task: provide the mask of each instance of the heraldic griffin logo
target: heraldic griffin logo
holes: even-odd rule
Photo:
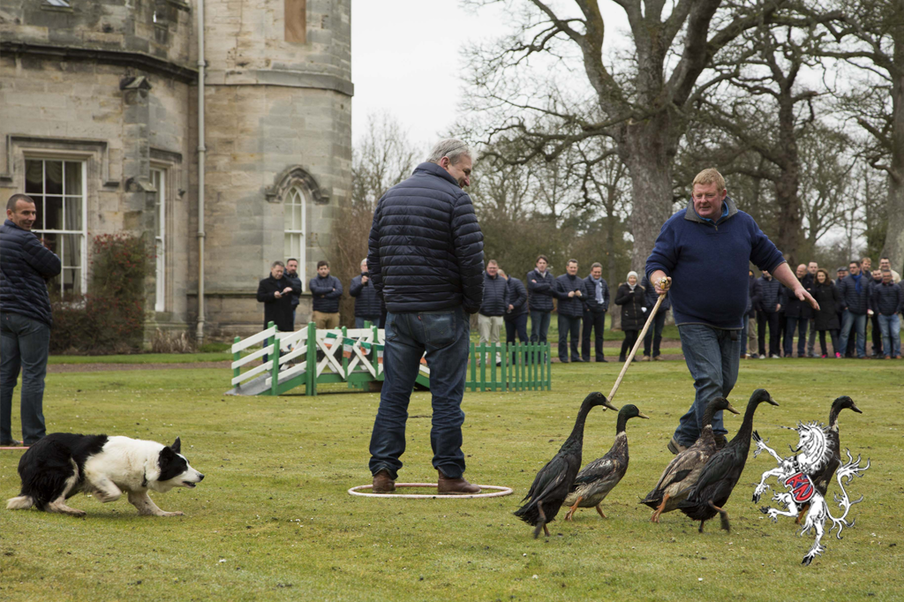
[[[815,532],[815,542],[802,561],[802,565],[809,565],[816,556],[821,554],[825,548],[820,541],[826,532],[826,522],[830,520],[829,533],[837,527],[836,537],[840,540],[843,528],[854,526],[854,520],[847,520],[851,507],[863,500],[863,496],[852,502],[845,488],[855,476],[860,477],[869,467],[869,459],[865,467],[860,466],[861,458],[859,454],[855,461],[849,450],[845,450],[848,460],[837,469],[836,478],[841,494],[834,494],[834,500],[843,511],[840,517],[834,517],[830,512],[824,496],[817,487],[813,477],[821,472],[832,459],[833,451],[828,443],[826,426],[816,422],[799,424],[795,430],[800,434],[797,448],[791,448],[793,455],[782,459],[755,431],[753,437],[757,446],[754,457],[765,451],[775,458],[779,466],[763,473],[761,480],[754,490],[753,499],[755,504],[768,488],[767,479],[774,477],[789,491],[775,493],[771,499],[784,509],[763,507],[759,509],[776,523],[778,516],[798,517],[803,510],[808,512],[799,532],[800,536],[811,531]]]

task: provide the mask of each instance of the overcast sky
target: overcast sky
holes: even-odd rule
[[[463,76],[467,69],[459,51],[471,41],[493,39],[507,32],[511,18],[498,7],[485,8],[476,13],[471,9],[463,9],[457,0],[354,0],[352,5],[352,79],[355,86],[352,116],[353,141],[357,142],[365,131],[368,115],[385,111],[394,116],[408,131],[410,140],[425,147],[453,124],[462,93]],[[608,1],[603,7],[607,21],[607,36],[611,36],[625,21],[622,10]]]

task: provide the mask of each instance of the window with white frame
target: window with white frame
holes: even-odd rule
[[[289,190],[284,203],[284,230],[285,234],[284,243],[284,260],[295,257],[298,261],[298,277],[302,283],[302,288],[306,287],[305,269],[306,265],[305,258],[305,249],[306,199],[301,187],[295,186]]]
[[[46,246],[60,257],[62,265],[62,273],[48,283],[52,290],[64,296],[86,293],[87,275],[86,271],[87,239],[86,225],[87,217],[86,162],[46,158],[26,158],[26,176],[25,191],[35,202],[37,218],[32,229],[43,241]]]
[[[155,201],[155,244],[156,266],[156,281],[155,312],[165,312],[166,275],[166,173],[163,169],[151,169],[151,180],[156,190]]]

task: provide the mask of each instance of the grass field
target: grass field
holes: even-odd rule
[[[797,536],[792,521],[769,522],[750,500],[753,482],[775,463],[764,456],[751,460],[727,508],[733,525],[728,534],[711,521],[703,534],[681,513],[665,514],[660,525],[650,524],[648,508],[638,505],[671,457],[664,446],[692,397],[692,382],[682,361],[632,365],[614,403],[636,403],[652,420],[628,422],[632,461],[627,476],[603,504],[606,521],[590,509],[577,512],[575,523],[553,522],[550,538],[531,539],[531,528],[511,516],[535,475],[568,435],[581,400],[591,390],[610,392],[619,364],[554,365],[552,393],[465,393],[465,446],[471,482],[514,487],[515,495],[495,499],[439,500],[376,499],[348,496],[349,487],[369,483],[367,446],[379,395],[334,390],[316,397],[226,398],[230,371],[209,369],[102,371],[48,375],[45,407],[49,431],[119,434],[169,443],[181,435],[184,453],[207,477],[198,488],[151,495],[163,510],[183,510],[187,516],[167,519],[139,517],[125,499],[105,505],[79,494],[69,504],[88,512],[86,519],[28,511],[0,511],[0,600],[478,600],[901,600],[904,589],[904,537],[899,506],[903,494],[904,363],[883,361],[773,360],[743,362],[734,404],[742,407],[754,387],[768,388],[781,407],[761,406],[754,425],[782,453],[797,435],[781,428],[805,420],[826,420],[831,401],[842,393],[852,396],[865,413],[841,416],[842,444],[872,461],[872,467],[849,487],[852,496],[866,496],[851,512],[857,523],[840,541],[826,537],[827,551],[808,568],[798,565],[813,538]],[[413,394],[402,482],[432,481],[429,392]],[[616,416],[597,409],[587,419],[584,462],[602,455],[612,442]],[[0,451],[0,500],[18,494],[17,451]],[[740,418],[731,415],[725,422],[733,432]],[[18,407],[14,408],[14,433],[18,433]]]

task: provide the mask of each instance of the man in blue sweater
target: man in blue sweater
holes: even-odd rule
[[[21,394],[21,420],[24,445],[29,446],[44,437],[43,396],[52,322],[52,311],[46,282],[61,273],[61,259],[46,247],[31,230],[37,218],[36,206],[32,198],[24,194],[13,194],[7,202],[7,220],[0,227],[0,330],[3,334],[0,349],[0,446],[19,446],[20,442],[12,438],[11,422],[12,400],[20,369],[22,373]]]
[[[701,431],[704,411],[709,401],[719,396],[728,397],[737,379],[740,357],[742,321],[747,308],[748,292],[748,267],[750,262],[770,272],[782,283],[791,288],[797,298],[806,300],[816,309],[818,305],[793,274],[779,251],[748,214],[739,211],[727,194],[724,179],[716,169],[705,169],[693,180],[692,201],[686,209],[675,214],[664,224],[646,264],[646,275],[659,294],[670,291],[673,315],[678,328],[687,365],[693,378],[696,392],[694,403],[682,418],[668,447],[675,454],[695,443]],[[720,411],[711,421],[718,444],[724,445],[726,432]]]

